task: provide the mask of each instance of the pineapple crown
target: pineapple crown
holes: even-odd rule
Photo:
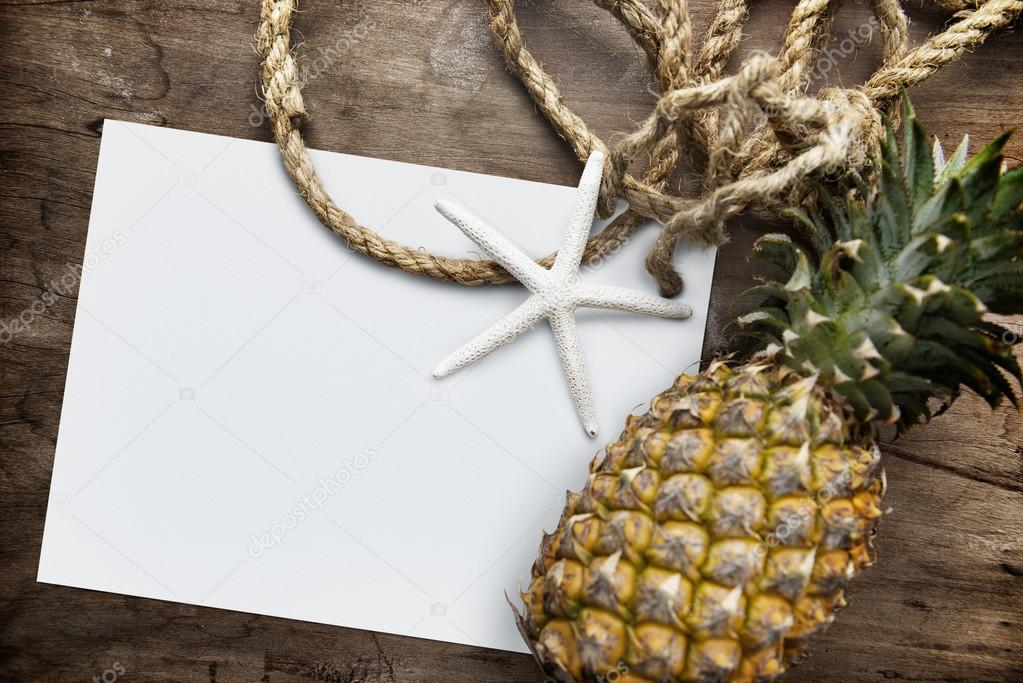
[[[987,313],[1012,314],[1023,312],[1023,167],[1006,172],[1001,154],[1009,133],[1004,133],[967,161],[967,138],[946,161],[937,140],[930,146],[907,98],[905,99],[901,148],[891,125],[887,123],[870,184],[856,175],[842,200],[822,191],[821,211],[791,211],[806,247],[781,234],[765,235],[755,243],[751,256],[763,257],[782,267],[788,275],[786,283],[766,280],[749,292],[767,297],[763,306],[738,320],[743,330],[768,341],[766,353],[803,374],[812,374],[844,399],[861,421],[879,420],[898,424],[901,430],[932,415],[929,398],[941,397],[946,408],[965,385],[995,406],[1005,397],[1018,407],[1014,383],[1023,381],[1012,347],[1019,339],[1007,329],[984,318]]]

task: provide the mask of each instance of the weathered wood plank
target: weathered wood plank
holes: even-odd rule
[[[5,531],[0,556],[0,680],[77,682],[123,667],[125,680],[298,681],[541,681],[528,657],[399,637],[36,584],[35,576],[75,305],[73,293],[54,302],[24,333],[0,347],[0,507]],[[39,296],[44,285],[82,258],[102,118],[111,117],[268,141],[256,94],[256,57],[251,46],[259,11],[255,1],[89,2],[0,3],[0,111],[0,321],[15,317]],[[881,529],[878,564],[851,589],[851,605],[791,677],[792,681],[961,680],[1022,680],[1023,604],[1023,427],[1018,413],[1004,408],[991,416],[981,401],[966,396],[945,416],[886,449],[892,511]],[[481,3],[451,0],[344,2],[309,0],[297,20],[303,65],[315,72],[306,89],[313,116],[309,144],[326,149],[573,185],[579,166],[536,112],[485,37],[485,10]],[[652,102],[642,56],[618,25],[587,3],[559,4],[535,1],[519,3],[523,30],[574,106],[600,135],[609,138],[646,114]],[[1023,86],[1016,76],[1023,33],[1005,34],[915,91],[915,104],[928,127],[950,143],[967,131],[979,142],[1023,120]],[[759,224],[744,219],[719,259],[706,349],[710,351],[726,342],[719,332],[733,297],[750,283],[743,255]],[[771,0],[754,6],[743,50],[777,48],[792,4]],[[821,70],[830,82],[858,83],[878,59],[876,42]],[[869,16],[861,3],[851,3],[840,11],[834,35],[845,37]],[[914,35],[919,39],[943,21],[938,11],[912,9]],[[714,11],[710,0],[694,0],[695,24],[702,31]],[[334,46],[338,54],[317,71],[315,57]],[[1009,147],[1011,158],[1023,159],[1023,138]]]

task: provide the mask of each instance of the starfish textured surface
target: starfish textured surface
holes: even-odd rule
[[[510,314],[476,336],[440,363],[432,374],[439,379],[473,363],[509,342],[543,318],[547,319],[554,336],[568,386],[584,428],[591,437],[596,437],[598,429],[590,384],[573,312],[580,307],[625,311],[678,319],[690,317],[692,311],[688,306],[643,292],[617,287],[593,284],[579,279],[578,270],[591,228],[600,185],[604,159],[602,153],[594,152],[589,157],[583,172],[567,228],[554,263],[549,270],[543,268],[494,228],[476,216],[458,206],[442,200],[435,202],[437,210],[460,229],[530,291],[530,297]]]

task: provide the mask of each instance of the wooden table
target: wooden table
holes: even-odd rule
[[[0,461],[0,679],[15,681],[173,681],[539,681],[543,679],[527,656],[320,625],[37,584],[35,578],[75,308],[75,294],[56,300],[26,333],[1,346]],[[23,1],[0,4],[0,165],[3,181],[0,202],[0,320],[11,320],[40,296],[43,285],[82,258],[102,124],[106,117],[269,141],[259,108],[253,38],[258,17],[257,0]],[[850,605],[788,681],[934,681],[1023,680],[1023,418],[1007,408],[991,414],[977,398],[966,395],[948,415],[885,448],[891,512],[881,530],[878,565],[852,585]],[[306,0],[297,19],[303,65],[334,46],[341,46],[305,87],[313,116],[307,139],[316,148],[574,185],[579,167],[543,121],[488,41],[484,3],[459,0],[344,2]],[[523,30],[578,112],[605,138],[645,116],[652,102],[642,57],[621,28],[591,4],[532,1],[519,3]],[[949,145],[967,131],[979,142],[1023,120],[1022,32],[1001,36],[913,92],[923,122]],[[706,351],[720,347],[727,303],[750,282],[743,253],[760,224],[740,220],[733,243],[720,254]],[[770,0],[756,4],[742,52],[777,47],[793,3]],[[826,68],[828,81],[860,83],[879,55],[876,40]],[[868,20],[868,9],[856,2],[842,9],[834,33],[840,40]],[[912,32],[918,39],[941,24],[941,12],[914,9]],[[711,0],[693,0],[696,28],[701,32],[713,10]],[[1023,156],[1023,135],[1009,145],[1014,164]]]

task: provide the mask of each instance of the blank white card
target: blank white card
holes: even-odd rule
[[[693,319],[673,321],[610,312],[580,311],[578,319],[602,429],[591,441],[579,426],[547,325],[539,326],[467,370],[438,382],[429,375],[436,362],[526,299],[521,286],[466,288],[388,269],[350,250],[315,219],[284,172],[277,149],[269,144],[108,120],[103,134],[38,577],[42,582],[525,652],[504,597],[526,583],[542,530],[554,528],[567,490],[584,484],[588,460],[621,429],[625,416],[699,359],[715,253],[685,249],[679,258]],[[543,255],[557,248],[575,188],[315,151],[314,160],[336,203],[389,238],[453,256],[481,258],[474,245],[432,208],[437,197],[460,203],[486,219],[531,254]],[[656,291],[642,264],[657,231],[651,224],[608,260],[584,266],[583,276],[594,281]]]

